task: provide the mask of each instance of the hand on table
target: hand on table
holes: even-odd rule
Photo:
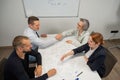
[[[34,70],[35,76],[39,77],[40,75],[41,77],[42,71],[42,66],[40,65],[38,65],[35,70],[35,72]]]
[[[46,38],[47,36],[47,34],[41,34],[41,37]]]
[[[68,40],[66,41],[68,44],[72,44],[72,40]]]
[[[54,69],[50,69],[47,73],[48,77],[50,77],[56,74],[57,70],[56,72],[56,69],[52,68]]]
[[[66,56],[67,58],[67,55],[65,53],[61,58],[60,60],[63,61]]]

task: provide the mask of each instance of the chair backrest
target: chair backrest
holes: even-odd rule
[[[4,80],[4,66],[7,60],[8,59],[4,58],[0,61],[0,80]]]
[[[117,61],[116,57],[114,56],[113,55],[107,48],[106,51],[106,56],[105,63],[106,71],[104,76],[102,77],[105,77],[109,75],[109,74],[112,70]]]

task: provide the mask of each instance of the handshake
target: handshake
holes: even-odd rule
[[[63,34],[58,34],[54,37],[58,40],[61,40],[63,36],[61,35]]]
[[[56,40],[61,40],[63,36],[61,35],[63,34],[57,34],[55,37]],[[47,36],[47,34],[41,34],[41,37],[46,38]]]

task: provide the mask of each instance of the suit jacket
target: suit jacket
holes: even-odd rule
[[[96,70],[100,76],[101,78],[105,73],[105,64],[104,63],[106,55],[105,52],[105,48],[104,47],[100,45],[92,54],[88,59],[87,65],[89,66],[92,71],[95,71]],[[88,44],[86,44],[82,46],[75,49],[73,49],[74,53],[75,54],[85,51],[85,53],[89,51],[90,47],[89,48]]]

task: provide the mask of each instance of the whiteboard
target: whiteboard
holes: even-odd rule
[[[23,0],[24,9],[26,17],[32,16],[43,17],[78,17],[79,11],[80,0]]]

